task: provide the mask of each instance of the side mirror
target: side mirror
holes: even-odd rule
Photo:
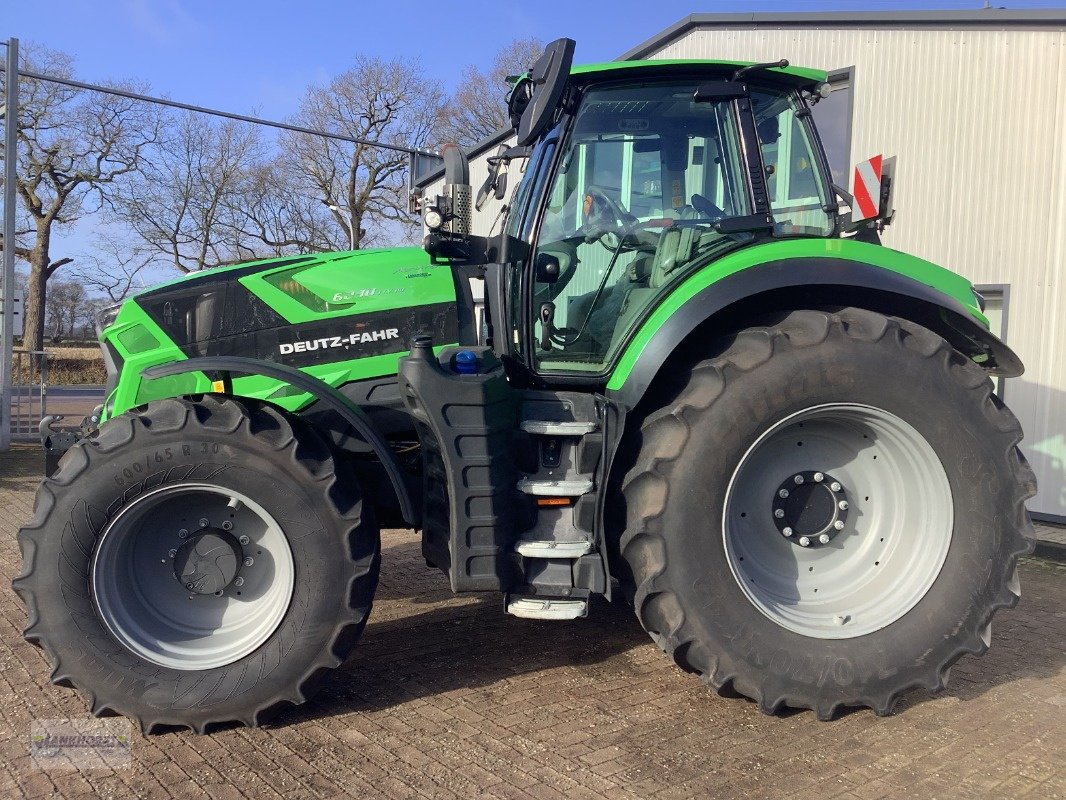
[[[500,200],[504,199],[506,193],[507,183],[507,173],[505,172],[498,175],[495,182],[495,199]]]
[[[517,144],[522,147],[534,143],[550,125],[568,82],[575,46],[574,40],[563,38],[550,43],[530,71],[528,79],[530,93],[528,102],[522,111],[517,128]]]

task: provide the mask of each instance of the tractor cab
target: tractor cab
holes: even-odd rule
[[[554,42],[531,72],[517,80],[509,99],[519,144],[493,157],[482,200],[498,185],[503,164],[528,157],[501,230],[484,247],[504,267],[488,271],[491,336],[496,352],[530,373],[596,384],[605,378],[633,333],[665,296],[694,271],[738,249],[769,239],[837,236],[843,228],[826,160],[809,109],[825,93],[825,73],[788,67],[787,62],[756,64],[713,61],[626,62],[570,68],[571,43]],[[435,229],[427,240],[429,252],[448,253],[449,234]],[[435,206],[431,221],[448,218]]]

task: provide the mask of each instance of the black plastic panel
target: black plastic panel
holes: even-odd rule
[[[400,360],[400,385],[404,400],[419,429],[424,461],[423,553],[428,562],[448,572],[452,591],[508,590],[519,579],[518,557],[513,553],[516,472],[509,451],[517,416],[515,397],[500,363],[489,348],[468,348],[478,354],[480,373],[459,375],[449,365],[456,348],[445,348],[438,361],[428,340],[418,340],[409,355]]]

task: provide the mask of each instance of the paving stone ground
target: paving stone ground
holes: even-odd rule
[[[1066,526],[1037,522],[1035,525],[1035,539],[1066,547]]]
[[[355,653],[310,704],[285,713],[265,729],[228,729],[202,738],[182,731],[147,737],[135,732],[130,767],[60,772],[35,768],[28,753],[33,720],[87,717],[84,704],[74,691],[49,685],[46,657],[21,639],[25,611],[9,586],[20,565],[14,531],[30,513],[40,464],[35,450],[23,448],[0,454],[0,797],[306,798],[356,796],[370,798],[836,798],[1066,798],[1066,564],[1027,558],[1020,568],[1024,597],[1018,608],[996,616],[991,653],[982,658],[965,657],[954,667],[950,689],[936,697],[914,692],[889,719],[858,710],[826,724],[807,712],[767,718],[745,700],[720,698],[679,670],[651,643],[627,608],[596,602],[589,619],[563,623],[524,621],[504,615],[498,596],[451,596],[441,575],[424,567],[416,535],[401,531],[384,532],[382,584],[370,623]]]

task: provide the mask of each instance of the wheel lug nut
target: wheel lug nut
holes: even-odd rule
[[[175,549],[171,549],[168,554],[170,558],[174,558],[176,556],[177,550]]]
[[[778,491],[778,496],[783,499],[787,498],[789,495],[789,491],[783,488]]]
[[[244,560],[244,566],[249,567],[253,565],[254,561],[252,557],[246,557]]]
[[[178,536],[183,539],[188,537],[188,530],[183,528],[178,531]]]
[[[238,540],[241,545],[248,545],[250,542],[250,538],[246,535],[241,535]]]
[[[849,507],[849,503],[845,500],[839,501],[838,506],[839,510],[847,510]]]
[[[819,542],[822,544],[826,544],[831,540],[828,534],[823,533],[819,537]]]
[[[796,475],[793,479],[794,483],[798,485],[804,483],[804,479],[802,475]]]
[[[824,474],[820,472],[816,472],[813,476],[814,482],[822,482],[824,479]]]
[[[224,520],[221,525],[222,529],[228,531],[232,529],[233,525],[232,521],[228,520]]]
[[[793,529],[790,527],[784,527],[781,532],[785,537],[791,537],[793,533]]]
[[[842,487],[840,483],[835,481],[830,484],[831,490],[835,492],[841,491]]]
[[[802,536],[799,540],[799,544],[804,547],[810,546],[810,539],[806,536]]]
[[[238,587],[243,586],[244,582],[244,578],[242,577],[238,577],[233,581],[234,585]]]
[[[783,518],[785,513],[783,509],[775,509],[774,512],[774,517],[778,519],[779,519]]]
[[[208,527],[210,523],[209,519],[205,518],[199,518],[199,525],[202,529]]]
[[[841,520],[837,520],[833,525],[836,530],[841,530],[845,527],[845,523]]]

